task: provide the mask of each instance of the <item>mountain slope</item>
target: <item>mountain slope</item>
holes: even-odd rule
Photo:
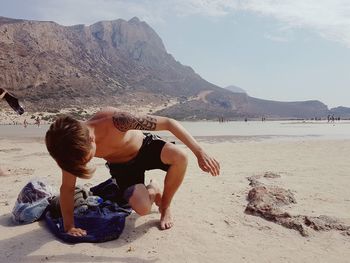
[[[334,115],[335,117],[346,118],[350,118],[350,109],[349,107],[345,107],[341,106],[340,107],[332,108],[329,113],[330,115]]]
[[[43,22],[16,20],[1,18],[0,23],[0,66],[1,72],[0,85],[14,92],[20,97],[26,99],[32,107],[42,108],[55,106],[58,99],[65,106],[88,103],[98,104],[102,102],[109,103],[129,98],[129,93],[135,91],[144,92],[167,96],[192,96],[205,89],[219,89],[204,80],[189,67],[183,66],[167,53],[161,40],[155,32],[145,23],[134,18],[129,21],[120,20],[99,22],[87,27],[82,25],[67,27],[61,26],[53,22]]]
[[[37,110],[46,111],[69,107],[84,107],[91,106],[100,107],[110,105],[120,107],[127,106],[135,111],[147,107],[158,114],[185,119],[212,119],[222,116],[233,118],[242,116],[249,117],[259,117],[263,115],[277,117],[317,117],[329,110],[321,102],[277,102],[255,99],[244,93],[235,93],[218,87],[204,80],[190,68],[177,61],[167,52],[161,39],[151,27],[136,17],[128,21],[120,19],[112,21],[101,21],[89,26],[80,25],[62,26],[52,22],[43,22],[14,19],[0,17],[0,86],[16,94],[25,103],[27,110]]]
[[[291,102],[283,102],[264,100],[251,97],[243,93],[233,93],[229,91],[214,91],[206,96],[206,102],[195,100],[187,101],[177,105],[175,105],[159,111],[157,114],[168,116],[174,116],[180,119],[193,119],[200,118],[214,119],[221,116],[227,119],[248,117],[249,118],[259,118],[263,117],[282,118],[304,118],[325,117],[329,113],[327,106],[321,102],[317,101]],[[188,112],[193,112],[193,115],[185,114]]]
[[[247,93],[245,90],[239,87],[232,85],[224,87],[226,89],[231,91],[235,93]]]

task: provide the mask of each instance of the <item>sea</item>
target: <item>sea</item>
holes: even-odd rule
[[[350,139],[350,121],[338,121],[334,122],[320,121],[247,121],[214,122],[212,121],[198,121],[194,122],[180,122],[186,129],[191,134],[195,137],[200,138],[217,139],[222,141],[226,140],[241,140],[254,138],[263,140],[268,139],[293,139],[298,138],[321,139]],[[44,138],[46,132],[50,125],[42,125],[38,127],[34,125],[29,125],[26,129],[21,125],[0,125],[0,139],[21,138]],[[171,133],[167,131],[156,132],[161,136],[172,137]]]

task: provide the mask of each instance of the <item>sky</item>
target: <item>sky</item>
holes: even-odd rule
[[[345,106],[350,107],[350,0],[144,0],[0,0],[0,16],[25,19],[54,21],[62,25],[84,24],[89,25],[101,20],[130,19],[135,16],[149,24],[162,39],[168,52],[184,65],[190,66],[206,80],[221,87],[232,85],[242,88],[251,96],[264,99],[288,101],[320,100],[329,107]]]

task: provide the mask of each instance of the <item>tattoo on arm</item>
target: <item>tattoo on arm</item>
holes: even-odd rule
[[[113,119],[114,126],[119,130],[123,132],[125,132],[131,129],[140,130],[151,130],[149,131],[155,130],[157,122],[158,121],[154,118],[149,116],[144,116],[140,117],[134,116],[128,113],[119,113],[119,112],[114,114]]]

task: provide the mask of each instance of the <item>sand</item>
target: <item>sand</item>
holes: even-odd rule
[[[23,126],[26,119],[28,125],[36,125],[35,120],[38,116],[40,120],[40,124],[50,124],[54,118],[58,115],[63,114],[70,114],[70,115],[79,113],[80,119],[84,119],[84,115],[89,116],[98,111],[100,108],[94,107],[87,108],[83,110],[80,108],[66,108],[59,111],[51,112],[31,112],[25,111],[23,115],[19,115],[8,107],[4,108],[0,108],[0,125],[18,125]],[[5,104],[3,103],[1,106]]]
[[[297,138],[292,140],[262,140],[248,139],[239,141],[222,139],[218,140],[209,137],[200,141],[205,149],[220,161],[222,168],[220,177],[215,178],[199,170],[194,156],[189,151],[190,161],[186,177],[172,204],[172,208],[175,219],[175,225],[171,230],[163,231],[158,229],[159,215],[155,206],[151,214],[141,217],[134,213],[128,217],[125,229],[119,239],[105,243],[68,245],[58,240],[46,229],[45,222],[36,222],[28,225],[14,226],[11,221],[10,214],[19,191],[32,178],[44,178],[58,191],[60,184],[60,171],[48,154],[42,139],[16,138],[0,139],[0,167],[5,175],[1,175],[0,200],[0,262],[191,262],[350,262],[350,236],[343,235],[338,231],[330,231],[318,232],[311,229],[309,237],[304,237],[298,232],[254,216],[243,213],[247,205],[247,194],[251,187],[246,177],[262,175],[267,172],[279,174],[280,178],[264,179],[269,184],[279,186],[293,191],[297,203],[284,208],[289,212],[296,215],[300,214],[313,216],[324,215],[333,216],[350,224],[350,167],[349,163],[350,149],[350,140],[334,140]],[[91,181],[79,180],[79,184],[90,183],[94,185],[108,178],[108,173],[103,161],[96,159],[97,171]],[[160,170],[147,173],[147,180],[152,178],[162,183],[164,176]]]

